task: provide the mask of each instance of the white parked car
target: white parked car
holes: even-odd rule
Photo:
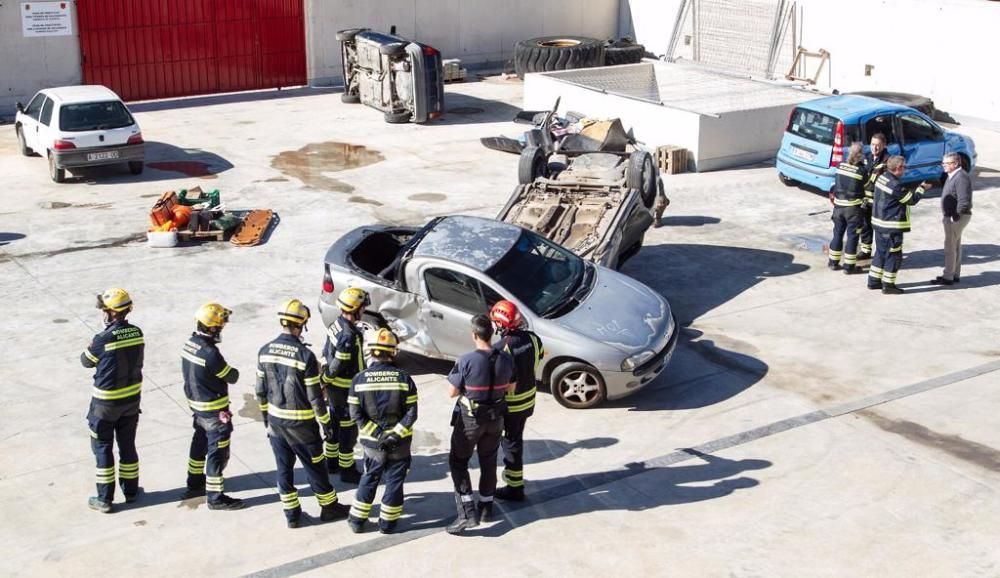
[[[26,106],[18,102],[15,127],[21,151],[25,156],[44,155],[48,158],[50,177],[57,183],[65,180],[65,170],[80,167],[127,163],[132,174],[142,174],[145,148],[140,128],[126,106],[116,94],[106,87],[97,85],[84,85],[52,88],[39,91]]]

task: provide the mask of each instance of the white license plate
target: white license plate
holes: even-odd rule
[[[807,161],[813,161],[815,158],[815,154],[803,149],[792,147],[791,150],[793,156]]]
[[[119,151],[105,151],[107,152],[90,153],[86,156],[88,161],[93,161],[115,159],[119,158]]]

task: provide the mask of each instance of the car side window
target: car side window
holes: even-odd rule
[[[916,115],[910,114],[900,114],[900,120],[904,141],[909,143],[913,142],[932,141],[943,140],[943,134],[933,125],[924,119]]]
[[[46,99],[44,104],[42,107],[39,119],[40,123],[46,126],[50,125],[54,104],[53,99]]]
[[[44,94],[38,93],[29,103],[25,110],[25,114],[33,119],[38,120],[44,101],[45,103],[46,97]]]
[[[464,311],[471,314],[478,314],[486,312],[483,300],[483,287],[477,280],[458,272],[437,268],[427,269],[424,275],[425,282],[430,299],[443,305]]]
[[[893,116],[890,114],[880,114],[869,119],[865,122],[864,129],[864,144],[868,144],[874,134],[881,133],[885,135],[889,144],[898,143],[899,140],[894,129]]]

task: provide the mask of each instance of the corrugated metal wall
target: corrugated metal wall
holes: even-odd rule
[[[84,83],[108,85],[127,101],[301,85],[306,83],[306,57],[303,0],[77,0],[77,7]]]

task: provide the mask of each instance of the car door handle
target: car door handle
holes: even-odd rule
[[[443,314],[440,313],[435,311],[431,311],[430,314],[431,318],[442,319],[443,321]]]

